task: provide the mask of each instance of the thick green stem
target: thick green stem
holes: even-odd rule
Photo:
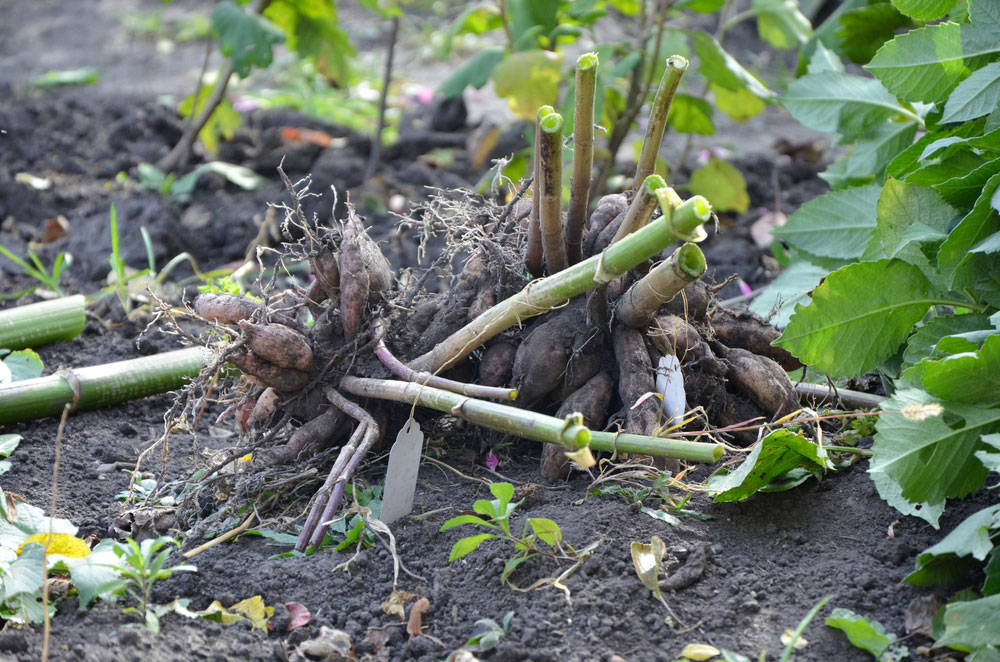
[[[573,451],[589,447],[604,451],[650,455],[660,457],[670,457],[708,463],[715,462],[723,456],[724,450],[720,444],[687,441],[630,434],[618,434],[592,431],[578,422],[582,418],[577,414],[561,419],[506,405],[474,399],[450,392],[406,382],[354,377],[345,377],[340,384],[342,390],[358,396],[390,400],[410,405],[419,405],[450,413],[475,424],[506,433],[542,442],[556,444]]]
[[[341,389],[358,396],[386,399],[410,405],[416,404],[452,414],[475,424],[506,433],[542,442],[557,444],[572,450],[587,447],[591,438],[591,431],[576,419],[583,419],[579,415],[561,419],[528,410],[477,399],[447,391],[410,382],[354,377],[345,377],[341,383]]]
[[[679,216],[676,226],[687,230],[687,235],[693,234],[691,218],[697,215],[702,223],[710,218],[711,208],[707,200],[699,195],[681,204],[671,215],[665,215],[610,246],[602,252],[547,278],[534,281],[519,292],[481,314],[464,327],[436,345],[434,349],[407,364],[414,370],[433,372],[455,365],[488,340],[528,318],[545,313],[553,307],[601,284],[611,282],[641,262],[655,255],[678,238],[672,221]]]
[[[568,264],[574,264],[582,260],[582,237],[587,222],[590,197],[590,189],[593,165],[596,74],[599,61],[597,54],[592,52],[581,55],[577,60],[573,139],[573,166],[570,197],[565,223],[565,241]]]
[[[0,311],[0,348],[12,350],[41,346],[54,342],[74,339],[82,330],[85,323],[85,299],[82,294],[18,307]]]
[[[0,387],[0,424],[4,424],[59,415],[67,403],[74,404],[73,410],[94,409],[177,389],[198,375],[202,367],[212,359],[212,353],[202,347],[193,347],[156,355],[107,364],[62,371],[54,375],[21,381]]]
[[[656,190],[666,187],[665,181],[658,175],[650,175],[644,181],[642,186],[637,190],[622,222],[611,243],[615,242],[639,229],[648,223],[656,207],[658,200]]]
[[[724,456],[725,450],[722,444],[690,441],[668,438],[654,437],[634,434],[591,431],[590,447],[594,450],[645,455],[657,457],[668,457],[697,462],[708,463],[715,463]]]
[[[669,109],[681,79],[688,66],[688,61],[680,55],[674,55],[666,59],[666,68],[659,88],[652,103],[649,120],[638,162],[633,184],[633,189],[638,190],[645,178],[654,172],[656,160],[665,130]]]
[[[540,174],[540,146],[542,130],[540,120],[554,111],[553,106],[545,105],[540,107],[536,115],[535,138],[535,145],[533,157],[533,177],[532,211],[529,221],[525,254],[525,268],[534,277],[540,277],[543,272],[543,254],[540,223],[540,203],[541,197],[539,193],[541,179]]]
[[[619,300],[615,309],[616,318],[626,324],[635,328],[645,328],[661,305],[668,302],[687,285],[701,276],[707,267],[703,252],[694,244],[685,242],[669,258],[650,270],[648,274],[631,286]]]
[[[538,187],[540,231],[545,265],[550,274],[561,271],[567,267],[561,214],[563,161],[562,152],[562,135],[563,120],[560,114],[553,112],[540,119],[539,145],[535,146],[539,154],[539,183]]]
[[[704,197],[697,195],[683,202],[673,188],[667,187],[656,190],[656,196],[660,203],[662,211],[672,232],[676,238],[686,241],[697,243],[702,241],[708,236],[703,226],[711,217],[712,212],[710,204]]]

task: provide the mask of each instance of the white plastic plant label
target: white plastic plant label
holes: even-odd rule
[[[677,357],[672,355],[665,355],[660,359],[656,375],[656,389],[663,399],[663,414],[669,421],[671,426],[678,425],[683,422],[686,409],[686,396],[684,386],[683,377]]]
[[[409,514],[412,510],[420,458],[424,436],[417,422],[410,416],[399,432],[390,452],[382,500],[381,521],[388,524]]]

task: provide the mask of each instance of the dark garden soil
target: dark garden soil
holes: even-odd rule
[[[413,515],[391,526],[407,573],[399,575],[398,588],[430,599],[423,636],[410,638],[403,622],[380,607],[393,591],[393,556],[378,544],[357,554],[322,551],[308,557],[273,558],[287,548],[252,535],[213,548],[193,559],[199,570],[158,584],[153,598],[162,604],[181,596],[198,610],[219,599],[225,606],[258,594],[276,610],[268,632],[167,615],[160,635],[150,635],[116,605],[99,604],[78,612],[75,598],[64,601],[52,623],[53,660],[293,660],[295,648],[329,626],[351,635],[358,660],[442,660],[474,634],[475,621],[514,612],[510,633],[481,659],[497,661],[673,660],[687,643],[700,642],[775,661],[781,654],[780,636],[823,597],[832,596],[829,607],[845,607],[881,621],[890,631],[903,634],[906,606],[926,592],[898,583],[912,569],[915,555],[942,536],[919,519],[902,517],[879,499],[863,462],[785,493],[758,495],[740,504],[717,504],[697,493],[685,505],[706,518],[685,517],[674,527],[653,519],[620,497],[587,497],[588,476],[578,473],[567,483],[545,484],[538,471],[539,445],[522,441],[502,448],[498,471],[526,495],[520,517],[551,517],[576,549],[600,540],[597,551],[565,582],[571,598],[553,587],[518,593],[498,581],[509,550],[492,540],[455,564],[446,560],[462,529],[438,532],[442,522],[489,495],[487,482],[499,479],[483,467],[484,439],[469,427],[457,426],[439,444],[443,466],[427,461],[421,467]],[[287,197],[273,170],[282,157],[292,179],[312,173],[315,191],[351,192],[395,268],[414,265],[414,244],[394,234],[394,216],[364,211],[369,199],[383,206],[396,194],[410,204],[426,199],[427,187],[454,188],[475,180],[466,149],[470,126],[420,133],[387,152],[379,180],[361,189],[369,138],[289,112],[253,113],[220,158],[256,169],[269,183],[254,192],[241,192],[214,174],[203,178],[188,205],[177,204],[135,184],[135,167],[162,157],[180,134],[181,121],[154,97],[163,90],[183,95],[200,63],[202,46],[183,45],[171,56],[156,54],[149,41],[109,37],[122,10],[160,3],[89,1],[66,3],[0,0],[0,131],[0,228],[0,243],[22,256],[30,243],[47,264],[60,250],[73,254],[66,291],[92,294],[104,286],[110,244],[109,205],[116,204],[127,265],[146,265],[140,225],[150,231],[158,265],[187,250],[204,270],[240,262],[268,214],[267,205]],[[125,468],[160,435],[171,396],[163,395],[70,417],[63,439],[57,514],[79,525],[81,537],[170,532],[189,550],[215,534],[171,528],[169,517],[152,526],[114,497],[128,486]],[[706,241],[706,255],[718,281],[736,272],[753,288],[766,284],[778,271],[773,258],[753,245],[748,227],[773,200],[776,168],[785,213],[825,190],[813,164],[767,149],[786,121],[774,112],[745,145],[729,137],[756,211],[722,219],[720,232]],[[113,297],[93,305],[84,332],[75,340],[39,349],[48,372],[178,349],[175,338],[123,318]],[[25,437],[1,486],[25,501],[49,509],[57,421],[45,420],[0,429]],[[157,451],[143,468],[169,480],[187,476],[236,441],[235,430],[208,412],[194,434],[173,434],[166,456]],[[666,541],[674,590],[664,594],[680,622],[669,627],[663,607],[637,579],[630,556],[630,542],[649,542],[654,534]],[[96,64],[106,73],[97,87],[39,92],[27,88],[24,80],[47,69]],[[817,619],[804,633],[809,644],[794,660],[870,660]],[[0,634],[0,659],[37,660],[41,650],[41,627],[22,629],[8,623]],[[282,127],[320,129],[335,138],[330,147],[282,142]],[[34,284],[7,260],[0,260],[0,295],[16,292]],[[530,561],[513,576],[520,587],[562,571],[556,565]],[[313,614],[309,625],[289,632],[288,602],[302,603]],[[69,229],[63,238],[41,244],[48,221],[64,216]],[[969,503],[952,506],[941,524],[945,531],[978,507]],[[49,180],[52,188],[37,191],[14,177],[22,171]],[[299,522],[317,482],[303,484],[301,501],[287,523]],[[363,468],[360,478],[380,484],[385,467],[382,459]],[[456,159],[446,167],[425,155],[436,148],[452,149]],[[306,209],[329,215],[330,193]],[[696,467],[685,478],[695,485],[712,467]],[[907,642],[912,649],[930,641],[917,635]],[[36,299],[0,300],[2,308]],[[130,182],[116,182],[118,172],[131,173]],[[414,117],[426,122],[431,108]]]

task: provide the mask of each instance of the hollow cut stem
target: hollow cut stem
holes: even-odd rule
[[[658,308],[669,301],[687,285],[701,276],[707,267],[703,252],[694,244],[686,243],[681,246],[668,258],[655,267],[645,276],[631,286],[619,300],[615,309],[616,318],[628,325],[637,328],[643,328],[648,325]]]
[[[668,115],[671,104],[681,79],[688,66],[687,59],[679,55],[674,55],[666,59],[666,67],[661,83],[652,103],[649,119],[638,162],[633,184],[633,189],[638,190],[645,178],[654,172],[656,158],[659,152],[666,125]]]
[[[545,105],[540,107],[536,115],[535,136],[535,147],[533,155],[533,170],[534,178],[532,200],[532,210],[529,222],[525,255],[525,268],[534,277],[540,277],[543,272],[543,254],[540,221],[540,203],[541,197],[539,193],[540,181],[540,161],[541,119],[554,111],[553,106]]]
[[[561,212],[563,158],[562,154],[563,122],[562,115],[552,111],[540,120],[539,143],[536,147],[539,154],[539,174],[537,180],[539,200],[539,223],[545,266],[550,274],[562,271],[568,266],[564,242]]]
[[[594,146],[594,122],[596,75],[599,62],[597,54],[590,52],[582,55],[578,58],[576,66],[576,85],[574,111],[573,146],[573,168],[572,172],[570,198],[565,221],[565,247],[568,264],[575,264],[582,259],[582,238],[588,217]]]

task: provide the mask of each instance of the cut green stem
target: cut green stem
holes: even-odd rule
[[[0,311],[0,348],[15,350],[38,347],[54,342],[74,339],[82,330],[86,321],[84,312],[85,300],[84,295],[76,295]]]
[[[542,130],[541,125],[542,118],[553,112],[553,106],[544,105],[539,108],[536,116],[535,137],[535,147],[533,157],[533,177],[532,212],[530,216],[525,253],[525,268],[534,277],[540,277],[543,272],[543,254],[540,223],[540,203],[541,197],[539,193],[540,181],[540,146]]]
[[[210,362],[214,355],[208,350],[198,346],[156,355],[107,364],[62,371],[54,375],[21,381],[0,387],[0,424],[4,424],[59,415],[66,404],[73,404],[73,411],[98,408],[177,389],[198,375],[202,367]]]
[[[545,265],[549,274],[561,271],[568,267],[564,242],[561,212],[563,158],[562,154],[563,122],[562,116],[554,111],[540,119],[539,125],[541,130],[536,148],[539,155],[537,183],[539,202],[539,223]]]
[[[671,231],[677,239],[697,243],[702,241],[708,236],[703,226],[711,218],[712,210],[707,198],[697,195],[683,202],[672,188],[667,187],[656,190],[656,196],[659,201],[663,214],[666,218]]]
[[[718,462],[726,453],[722,444],[690,441],[633,434],[591,431],[590,447],[594,450],[676,458],[682,460],[706,463]]]
[[[591,257],[547,278],[532,282],[519,292],[481,314],[426,353],[407,364],[414,370],[433,372],[455,365],[488,340],[525,319],[545,313],[553,307],[601,284],[611,282],[641,262],[655,255],[677,238],[672,220],[679,215],[676,226],[692,234],[691,219],[697,216],[701,224],[711,216],[711,207],[703,197],[697,196],[682,204],[671,216],[663,216],[605,249],[602,253]]]
[[[637,190],[622,222],[611,243],[615,242],[646,225],[652,217],[658,201],[656,190],[667,187],[665,181],[658,175],[650,175],[644,181],[642,186]]]
[[[688,66],[687,59],[679,55],[674,55],[666,59],[666,68],[661,83],[652,103],[649,120],[643,142],[633,183],[633,189],[638,190],[645,178],[654,172],[656,160],[665,130],[669,110],[680,81]]]
[[[634,435],[592,431],[579,422],[579,415],[570,415],[565,420],[506,405],[479,400],[417,384],[397,381],[354,377],[348,376],[341,381],[341,389],[358,396],[390,400],[411,405],[418,405],[450,413],[478,425],[509,434],[565,447],[572,452],[588,447],[604,451],[640,454],[662,457],[670,457],[708,463],[715,462],[723,456],[724,448],[718,444]]]
[[[599,62],[597,53],[590,52],[582,55],[577,59],[573,138],[573,168],[572,172],[570,198],[565,221],[565,247],[568,264],[574,264],[582,260],[582,239],[588,216],[593,161],[594,141],[594,122],[596,75]]]
[[[645,276],[631,286],[619,300],[615,309],[616,318],[628,325],[637,328],[645,328],[661,305],[668,302],[687,285],[701,276],[706,269],[706,261],[703,253],[694,243],[684,243],[670,257],[655,267]]]

